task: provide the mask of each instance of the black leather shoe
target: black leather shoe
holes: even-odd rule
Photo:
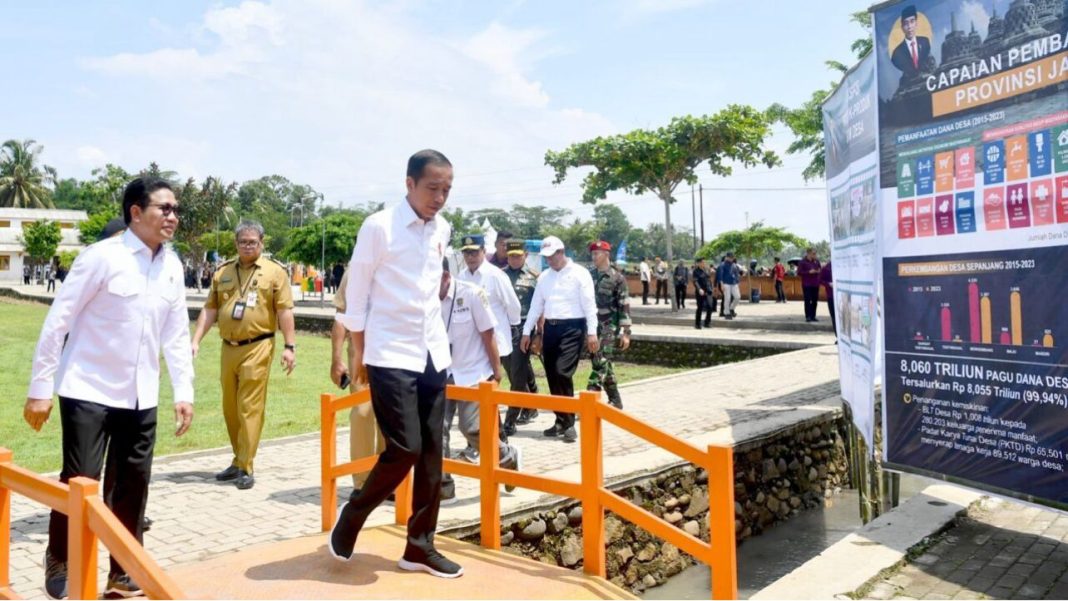
[[[564,433],[564,429],[560,428],[559,424],[554,424],[552,427],[543,431],[543,435],[547,437],[554,437],[559,436]]]
[[[703,323],[703,327],[708,328],[712,327],[711,320],[707,320]]]
[[[577,441],[577,433],[573,427],[570,427],[562,432],[563,441],[567,443],[573,443]]]
[[[516,422],[517,425],[525,425],[531,423],[538,415],[538,410],[534,409],[522,409],[522,410]]]
[[[515,423],[504,422],[503,426],[502,431],[505,437],[509,437],[514,436],[517,432],[517,428]]]
[[[218,481],[229,481],[237,479],[241,470],[236,465],[232,465],[215,475],[215,479]]]
[[[330,555],[339,561],[346,562],[350,561],[352,557],[356,540],[356,532],[351,532],[351,528],[345,527],[347,520],[346,511],[349,510],[350,505],[347,501],[341,508],[337,518],[329,536],[327,546]]]
[[[239,470],[240,472],[236,479],[234,481],[237,488],[241,490],[245,490],[250,489],[254,486],[255,482],[253,475],[243,470]]]
[[[45,563],[45,591],[48,597],[52,599],[66,599],[68,596],[68,574],[67,563],[58,560],[46,549],[44,561]]]
[[[148,532],[151,528],[153,524],[153,520],[147,516],[142,519],[142,532]]]

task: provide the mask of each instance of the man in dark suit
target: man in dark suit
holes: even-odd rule
[[[918,21],[916,7],[908,6],[901,12],[901,27],[905,38],[894,50],[891,56],[892,63],[908,78],[918,76],[930,56],[930,39],[926,37],[916,37]]]

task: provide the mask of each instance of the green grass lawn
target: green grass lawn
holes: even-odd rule
[[[32,358],[40,328],[47,312],[46,306],[0,299],[0,365],[6,366],[0,375],[0,446],[13,450],[16,463],[39,472],[59,471],[61,464],[61,442],[58,407],[54,407],[51,417],[41,432],[35,432],[23,421],[22,412],[31,370]],[[291,376],[286,376],[280,365],[280,345],[272,368],[263,440],[317,431],[319,427],[319,393],[338,391],[329,380],[330,342],[325,336],[298,333],[297,367]],[[220,340],[214,328],[201,344],[200,355],[195,361],[195,416],[191,430],[179,439],[174,436],[171,387],[166,369],[162,370],[159,425],[156,452],[158,456],[188,451],[229,446],[221,411],[221,393],[219,384]],[[617,364],[616,373],[620,383],[678,372],[683,369],[631,364]],[[589,361],[582,361],[575,376],[576,389],[583,389],[590,370]],[[539,361],[535,358],[534,363],[540,390],[548,393],[548,387]]]

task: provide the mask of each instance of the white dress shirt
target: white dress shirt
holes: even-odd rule
[[[455,384],[462,386],[471,386],[488,379],[493,373],[492,364],[480,333],[496,328],[497,323],[486,293],[483,289],[473,283],[454,279],[445,298],[441,300],[442,319],[446,325],[452,356],[452,364],[451,371]]]
[[[442,262],[451,235],[448,223],[440,216],[426,223],[415,213],[406,199],[396,206],[371,215],[363,223],[359,231],[348,270],[349,277],[345,295],[347,303],[346,311],[335,316],[350,332],[365,332],[364,364],[380,367],[402,369],[421,373],[425,370],[428,352],[436,370],[447,369],[451,362],[439,298]]]
[[[650,277],[651,273],[649,265],[644,261],[642,261],[639,266],[640,276],[640,281],[646,282],[650,281]]]
[[[529,336],[541,316],[547,319],[586,319],[587,335],[595,335],[597,331],[597,311],[592,276],[588,270],[568,260],[566,265],[558,271],[550,268],[541,273],[531,301],[531,305],[524,326],[523,334]]]
[[[475,284],[485,291],[496,321],[495,334],[499,352],[501,357],[509,356],[512,351],[511,325],[519,325],[521,316],[521,305],[509,278],[501,269],[484,260],[476,271],[472,272],[465,266],[458,275],[458,279]]]
[[[165,247],[155,255],[130,229],[123,234],[91,245],[78,256],[54,300],[44,323],[36,349],[28,398],[51,399],[54,392],[61,396],[116,408],[144,410],[158,406],[161,350],[166,360],[172,383],[175,402],[193,402],[193,370],[183,269],[177,254]]]

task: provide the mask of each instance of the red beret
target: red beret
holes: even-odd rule
[[[589,249],[592,253],[592,251],[610,251],[611,247],[609,243],[602,240],[593,242],[589,245]]]

